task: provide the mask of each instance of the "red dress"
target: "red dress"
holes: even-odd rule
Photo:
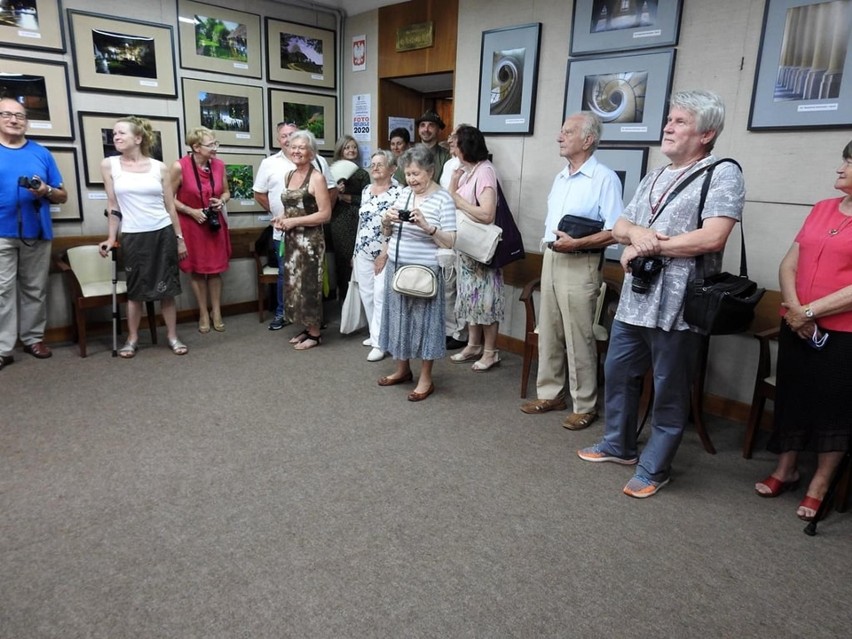
[[[231,246],[227,221],[224,215],[220,214],[221,229],[214,231],[208,222],[200,224],[191,216],[181,214],[179,218],[188,254],[187,258],[179,262],[180,270],[187,273],[218,274],[228,270],[231,253]],[[210,159],[210,172],[197,168],[198,181],[193,166],[194,161],[191,154],[179,159],[182,171],[182,183],[174,197],[188,207],[197,209],[206,207],[211,197],[220,197],[226,184],[225,164],[217,158]],[[201,194],[198,186],[200,180]]]

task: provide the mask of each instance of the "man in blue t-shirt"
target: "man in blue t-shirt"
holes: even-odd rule
[[[26,139],[27,115],[23,106],[13,98],[2,98],[0,102],[0,371],[14,361],[12,354],[19,336],[25,351],[39,359],[50,358],[51,352],[43,340],[46,323],[46,290],[49,272],[52,232],[50,205],[64,203],[67,197],[58,168],[49,151],[37,143]]]

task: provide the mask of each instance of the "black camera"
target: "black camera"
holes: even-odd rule
[[[20,176],[18,179],[18,186],[24,188],[36,190],[42,185],[42,180],[37,177],[31,178],[27,176]]]
[[[219,231],[221,228],[221,224],[219,212],[218,210],[211,208],[204,208],[202,210],[208,221],[211,230],[215,231]]]
[[[662,270],[667,265],[667,260],[654,256],[650,257],[638,256],[631,259],[628,263],[633,277],[631,289],[634,293],[641,294],[647,294],[652,284]]]
[[[404,221],[408,222],[411,221],[411,211],[409,210],[399,210],[398,213],[398,217],[400,221]]]

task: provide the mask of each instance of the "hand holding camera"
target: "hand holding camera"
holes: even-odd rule
[[[24,188],[32,190],[37,190],[41,187],[43,183],[41,179],[37,176],[30,177],[26,176],[20,176],[18,179],[18,186]]]

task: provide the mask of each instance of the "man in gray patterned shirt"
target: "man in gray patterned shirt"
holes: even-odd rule
[[[687,285],[695,269],[695,256],[703,255],[706,275],[721,271],[722,252],[732,228],[741,219],[745,195],[743,176],[736,164],[722,163],[713,171],[704,208],[699,212],[702,175],[685,185],[690,175],[705,170],[718,159],[710,153],[724,126],[725,108],[720,96],[708,91],[684,91],[673,94],[660,148],[672,163],[648,174],[613,229],[613,236],[625,247],[621,260],[626,276],[612,331],[605,368],[605,432],[602,441],[577,453],[584,461],[637,465],[635,475],[624,488],[624,494],[639,498],[652,496],[670,480],[671,463],[680,442],[689,415],[691,386],[703,336],[683,320],[683,308]],[[649,367],[653,368],[655,393],[651,435],[639,458],[636,429],[641,380]]]

